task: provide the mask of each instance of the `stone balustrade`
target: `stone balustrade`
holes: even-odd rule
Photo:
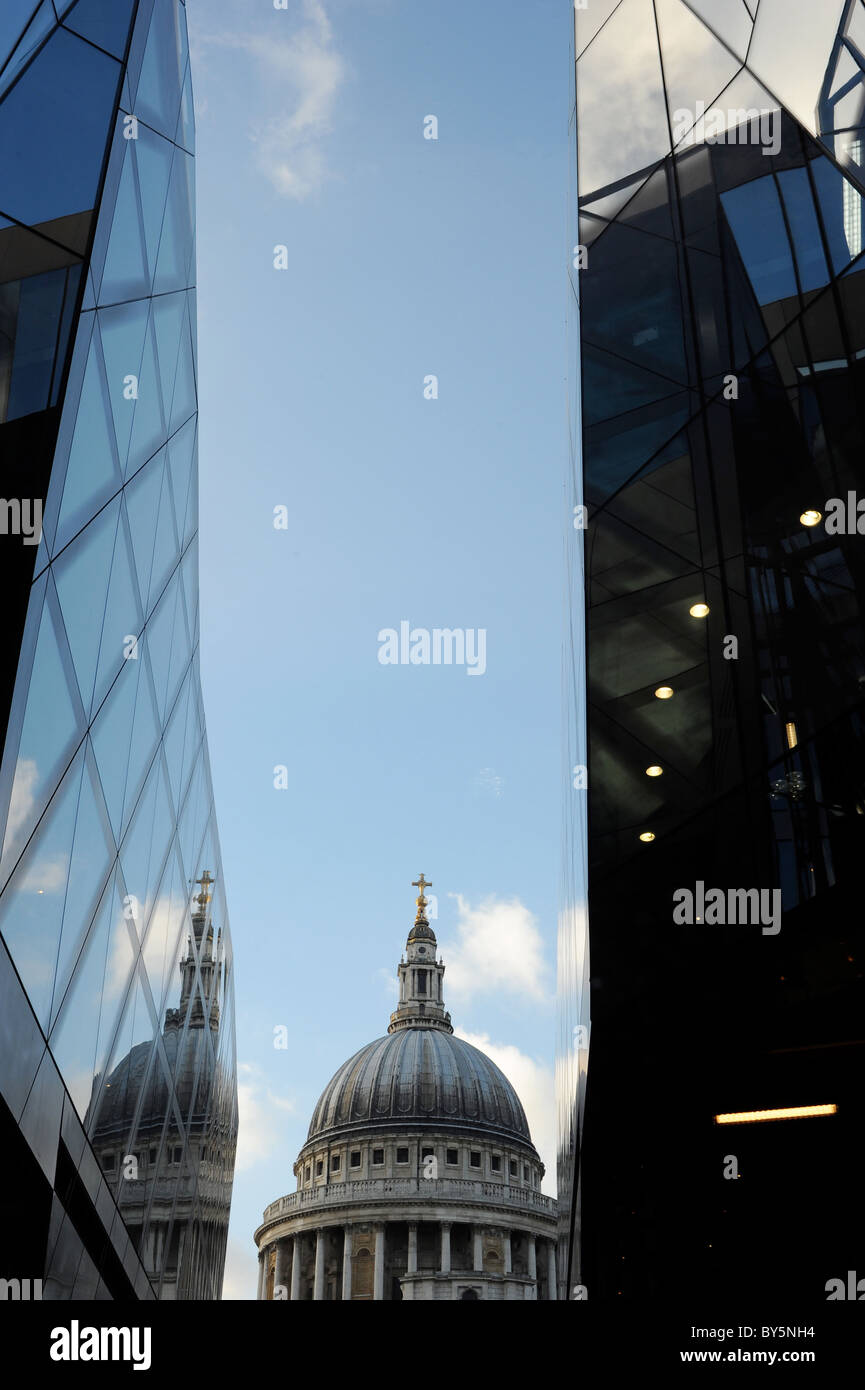
[[[263,1223],[281,1216],[295,1215],[318,1207],[365,1201],[408,1199],[414,1201],[425,1198],[433,1202],[456,1201],[504,1204],[518,1209],[554,1214],[554,1199],[533,1189],[488,1181],[465,1179],[377,1178],[324,1184],[285,1195],[268,1206],[263,1213]]]

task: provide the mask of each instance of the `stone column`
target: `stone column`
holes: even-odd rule
[[[285,1240],[282,1238],[276,1241],[276,1256],[274,1278],[274,1300],[278,1300],[277,1287],[285,1285],[286,1245]]]
[[[385,1244],[385,1224],[378,1224],[375,1229],[374,1278],[374,1289],[373,1296],[375,1301],[382,1301],[384,1297],[384,1266]]]
[[[548,1243],[548,1300],[557,1300],[558,1296],[557,1289],[556,1266],[556,1249],[554,1240]]]
[[[444,1274],[449,1274],[451,1270],[451,1253],[450,1242],[451,1222],[441,1222],[441,1249],[440,1272]]]
[[[298,1231],[293,1238],[292,1269],[291,1274],[290,1299],[295,1302],[300,1299],[300,1284],[302,1260],[302,1235]]]
[[[416,1273],[418,1268],[417,1259],[417,1240],[418,1232],[416,1223],[411,1223],[408,1227],[408,1248],[407,1273]]]
[[[325,1251],[325,1228],[319,1228],[316,1233],[316,1244],[314,1274],[314,1289],[313,1296],[314,1300],[321,1301],[324,1297]]]
[[[343,1269],[342,1284],[342,1301],[350,1301],[352,1296],[352,1229],[350,1223],[345,1223],[344,1229]]]
[[[264,1297],[265,1291],[266,1251],[266,1247],[259,1252],[258,1261],[259,1266],[257,1292],[257,1301],[262,1301]]]
[[[532,1233],[527,1235],[528,1259],[528,1275],[530,1279],[537,1280],[536,1255],[536,1236]]]
[[[482,1235],[481,1229],[476,1226],[473,1229],[473,1271],[483,1271]]]
[[[507,1276],[512,1273],[512,1261],[511,1232],[507,1231],[504,1237],[504,1272]]]

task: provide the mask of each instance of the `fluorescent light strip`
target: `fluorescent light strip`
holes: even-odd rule
[[[837,1113],[837,1107],[834,1103],[824,1105],[793,1107],[745,1112],[733,1112],[715,1115],[714,1119],[716,1124],[741,1124],[768,1121],[833,1115]]]

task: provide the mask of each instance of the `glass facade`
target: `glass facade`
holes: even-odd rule
[[[1,1278],[43,1280],[43,1298],[219,1298],[221,1289],[237,1127],[232,951],[213,802],[198,664],[196,330],[192,98],[184,5],[180,0],[8,0],[0,15],[0,451],[3,461],[0,556],[7,612],[0,705],[4,738],[0,782],[0,1115],[5,1174]]]
[[[580,222],[572,276],[576,335],[573,500],[588,516],[572,533],[564,879],[559,957],[560,1210],[564,1296],[667,1299],[677,1289],[722,1296],[759,1292],[824,1300],[826,1282],[854,1266],[863,1235],[863,1204],[853,1165],[861,1113],[863,934],[858,868],[865,852],[865,518],[856,530],[856,495],[865,498],[865,262],[863,255],[865,8],[860,0],[595,0],[575,13],[575,171]],[[717,1114],[834,1104],[832,1116],[721,1126]]]

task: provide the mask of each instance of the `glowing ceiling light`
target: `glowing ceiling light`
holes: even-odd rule
[[[661,686],[654,691],[655,697],[662,700],[666,700],[672,697],[674,693],[673,688],[668,686]]]
[[[785,726],[786,736],[789,750],[795,749],[798,743],[797,727],[794,721],[788,721]]]
[[[709,606],[704,603],[697,603],[690,607],[689,612],[692,617],[699,618],[704,618],[709,614],[710,610]]]
[[[818,524],[822,519],[822,514],[819,510],[813,509],[806,509],[799,517],[800,523],[807,527],[812,527]]]
[[[815,1117],[837,1114],[837,1105],[833,1104],[781,1108],[746,1112],[732,1112],[716,1115],[714,1119],[716,1124],[739,1124],[798,1118]]]
[[[658,765],[652,765],[646,769],[646,775],[650,777],[660,777],[663,773],[663,768]]]
[[[647,843],[649,843],[655,840],[655,834],[652,832],[642,832],[639,837],[640,841]]]

